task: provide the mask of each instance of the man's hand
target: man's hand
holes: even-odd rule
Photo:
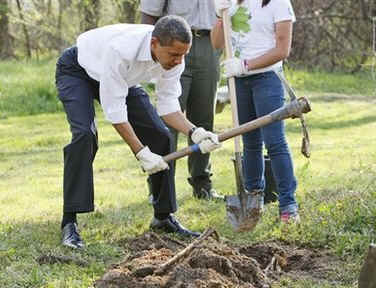
[[[224,73],[226,78],[234,77],[235,76],[239,76],[248,72],[248,70],[245,64],[245,60],[233,57],[222,62],[222,64],[224,67]]]
[[[218,142],[214,142],[214,141],[210,139],[207,139],[202,141],[198,144],[200,149],[201,153],[205,154],[210,152],[221,147],[221,143],[217,141]]]
[[[222,146],[218,139],[218,135],[209,131],[208,131],[201,127],[195,129],[191,136],[192,141],[197,144],[198,144],[200,149],[201,153],[208,153]]]
[[[195,128],[195,129],[191,135],[191,140],[196,144],[197,144],[206,139],[213,138],[213,141],[218,141],[218,136],[215,134],[209,131],[208,131],[201,127],[197,127],[199,128]]]
[[[231,1],[232,0],[214,0],[215,8],[217,17],[222,17],[222,10],[224,10],[230,8],[232,4]]]
[[[162,156],[159,155],[151,152],[149,148],[147,146],[142,149],[136,154],[136,158],[140,161],[141,166],[144,171],[150,175],[169,168],[168,164],[163,160]]]

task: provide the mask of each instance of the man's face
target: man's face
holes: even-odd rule
[[[182,63],[184,56],[188,53],[191,46],[190,44],[179,42],[181,41],[174,40],[171,45],[165,46],[161,46],[160,41],[156,38],[152,36],[151,45],[151,49],[154,60],[160,63],[162,67],[166,70],[171,69],[177,65]]]

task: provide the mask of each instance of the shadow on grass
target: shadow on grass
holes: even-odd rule
[[[333,130],[346,128],[350,127],[361,126],[376,122],[376,115],[370,115],[360,118],[356,119],[352,119],[340,121],[336,121],[330,122],[326,121],[323,119],[319,121],[306,121],[308,126],[309,130],[319,130],[317,129],[326,130]],[[292,126],[293,125],[287,125],[286,127],[286,131],[290,133],[301,133],[301,127],[296,125]]]
[[[94,264],[101,265],[104,263],[114,263],[123,253],[123,247],[117,245],[122,239],[139,235],[147,231],[145,215],[151,218],[152,207],[145,202],[126,204],[125,202],[123,207],[115,209],[108,208],[104,210],[98,209],[92,213],[79,214],[78,217],[79,228],[82,236],[87,245],[86,249],[80,250],[76,250],[64,247],[60,245],[61,238],[60,219],[53,221],[50,220],[30,219],[26,221],[20,221],[0,222],[0,267],[0,274],[5,267],[22,265],[37,267],[41,265],[59,264],[66,265],[89,266]],[[150,208],[150,213],[144,213]],[[50,269],[55,269],[51,265]]]
[[[99,279],[108,268],[108,266],[123,260],[128,253],[130,248],[128,244],[130,239],[143,234],[149,230],[149,226],[154,210],[145,197],[145,201],[127,203],[126,198],[123,206],[112,209],[110,205],[104,209],[99,206],[95,212],[77,215],[80,233],[86,244],[86,249],[76,250],[61,246],[60,216],[48,220],[38,216],[37,218],[17,221],[0,222],[0,287],[9,287],[13,285],[19,287],[44,287],[47,283],[64,282],[69,283],[77,281],[92,281],[89,279]],[[17,273],[7,273],[12,270],[17,270]],[[38,271],[38,277],[35,277],[34,271]],[[179,202],[185,202],[185,196]],[[83,283],[81,287],[87,287]]]
[[[50,148],[44,149],[46,148],[40,149],[33,149],[20,151],[14,152],[1,152],[0,150],[0,159],[4,159],[14,157],[23,157],[34,156],[38,154],[51,153],[57,153],[55,152],[60,151],[63,153],[62,147],[60,148]]]
[[[26,150],[17,151],[5,152],[0,151],[0,159],[4,159],[9,157],[28,156],[34,156],[38,154],[51,153],[59,152],[63,153],[63,149],[67,144],[68,146],[69,142],[67,142],[63,144],[58,146],[54,146],[52,149],[50,145],[41,146],[35,145]],[[101,141],[99,144],[99,149],[100,149],[106,146],[114,146],[118,145],[125,144],[123,140],[120,139],[118,140]]]
[[[309,100],[314,103],[322,103],[343,102],[355,102],[353,101],[362,102],[367,102],[374,103],[376,100],[373,96],[374,95],[348,95],[333,93],[329,93],[321,94],[321,93],[317,95],[308,96]],[[302,96],[305,94],[301,92]],[[376,88],[375,91],[376,93]]]
[[[18,221],[0,222],[0,252],[6,251],[13,247],[17,251],[12,251],[12,255],[19,253],[26,255],[30,252],[35,256],[39,254],[44,255],[50,254],[50,252],[69,251],[73,253],[79,253],[83,255],[93,253],[92,249],[96,249],[103,244],[112,246],[125,238],[134,237],[140,235],[149,230],[149,225],[153,216],[153,207],[148,201],[147,196],[147,191],[145,191],[145,199],[138,202],[127,203],[126,198],[123,206],[116,208],[96,206],[95,211],[88,213],[77,214],[78,225],[82,236],[87,243],[87,249],[81,251],[77,250],[68,249],[60,245],[60,218],[52,221],[39,218]],[[181,205],[186,201],[190,200],[192,196],[187,194],[179,197],[178,201]],[[106,205],[111,203],[103,203]],[[29,252],[24,251],[29,249]]]

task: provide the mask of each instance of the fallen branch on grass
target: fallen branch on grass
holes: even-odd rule
[[[193,249],[199,246],[204,240],[213,235],[219,241],[219,237],[217,233],[214,229],[210,228],[209,228],[199,237],[173,257],[170,259],[154,272],[155,275],[161,275],[170,267],[181,259],[188,255]]]

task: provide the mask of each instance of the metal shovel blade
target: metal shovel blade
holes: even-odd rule
[[[250,193],[246,192],[241,196],[230,196],[226,197],[226,209],[228,221],[230,222],[236,232],[250,231],[254,229],[262,216],[263,210],[263,194],[261,191],[257,191],[254,193]]]
[[[234,164],[237,188],[238,192],[237,195],[230,196],[226,196],[225,200],[226,202],[226,206],[227,218],[233,228],[236,232],[240,232],[253,230],[262,216],[263,206],[263,192],[260,190],[255,190],[250,193],[246,191],[243,184],[242,165],[242,158],[240,152],[236,152],[233,160]]]

